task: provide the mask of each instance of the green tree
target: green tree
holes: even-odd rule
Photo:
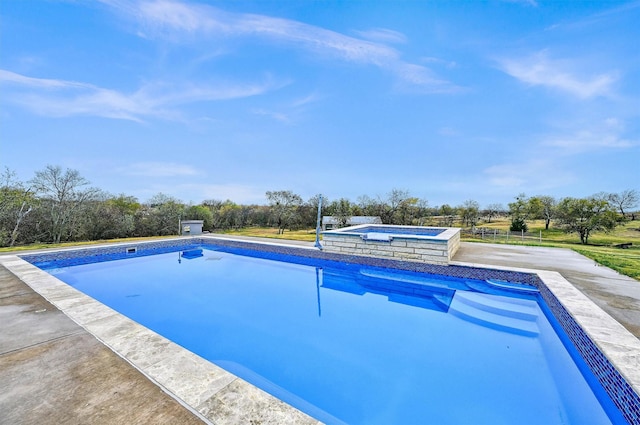
[[[20,234],[20,229],[26,218],[33,210],[33,208],[37,201],[30,187],[26,187],[15,178],[15,173],[7,168],[0,177],[0,246],[14,246]]]
[[[341,199],[332,203],[331,208],[333,212],[332,215],[336,218],[337,222],[337,227],[341,228],[347,226],[352,215],[352,206],[349,200],[345,198],[341,198]]]
[[[79,218],[76,222],[75,230],[70,236],[77,240],[97,240],[114,238],[127,236],[125,226],[119,221],[120,215],[118,210],[108,202],[109,195],[105,193],[98,193],[93,200],[85,202],[80,209]]]
[[[290,226],[293,223],[297,217],[297,209],[303,202],[300,196],[290,191],[267,191],[266,196],[269,202],[272,216],[277,226],[279,234],[283,234],[286,228]]]
[[[531,205],[529,202],[529,200],[523,192],[516,197],[516,201],[509,204],[509,211],[511,219],[510,231],[522,231],[526,232],[528,230],[528,226],[526,222],[529,217],[531,210]]]
[[[143,205],[136,215],[136,233],[140,236],[155,236],[174,235],[179,233],[179,222],[184,213],[184,205],[177,199],[162,193],[158,193],[151,198],[147,203]]]
[[[114,224],[114,228],[109,230],[105,236],[106,237],[130,237],[134,235],[135,231],[135,219],[136,215],[141,208],[141,205],[136,197],[120,194],[117,196],[111,196],[105,201],[104,206],[105,210],[112,218]]]
[[[123,194],[107,199],[108,204],[113,207],[123,215],[128,216],[133,216],[137,213],[141,206],[137,198]]]
[[[609,231],[614,229],[618,224],[618,216],[616,211],[606,200],[598,199],[594,197],[577,199],[568,197],[561,200],[557,207],[557,220],[560,226],[567,232],[573,232],[578,233],[582,244],[588,244],[588,239],[592,232],[597,231]]]
[[[555,198],[550,196],[537,196],[536,198],[539,202],[541,208],[539,210],[539,217],[545,220],[545,229],[548,230],[551,222],[555,216],[556,212],[557,202]]]
[[[438,212],[441,217],[440,221],[440,225],[449,227],[453,226],[457,212],[456,213],[456,209],[447,204],[444,204],[438,208]]]
[[[203,229],[208,231],[212,230],[213,218],[213,214],[210,209],[203,205],[191,205],[185,209],[182,219],[185,220],[203,220]]]
[[[463,203],[463,205],[458,208],[462,220],[463,226],[468,226],[472,227],[476,226],[479,219],[479,212],[480,208],[478,202],[473,200],[468,200]]]
[[[394,215],[394,223],[404,225],[412,225],[423,215],[423,211],[427,208],[427,202],[416,197],[407,197],[401,201]]]
[[[322,209],[328,211],[327,206],[331,204],[328,198],[319,194],[312,197],[298,208],[300,219],[301,225],[306,228],[315,228],[317,220],[318,205],[321,195],[322,197]]]

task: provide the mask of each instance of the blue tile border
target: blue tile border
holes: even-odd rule
[[[542,298],[563,329],[565,333],[607,393],[629,424],[635,425],[640,424],[640,397],[596,345],[551,291],[543,282],[539,288]]]
[[[333,253],[313,249],[282,245],[206,237],[191,238],[135,243],[128,243],[103,247],[94,247],[52,252],[18,255],[30,264],[57,261],[60,266],[89,262],[106,261],[133,256],[144,256],[190,249],[199,246],[219,246],[259,251],[265,254],[272,253],[402,270],[481,280],[494,279],[534,286],[539,289],[542,298],[572,343],[625,419],[629,424],[640,425],[640,397],[602,352],[536,273],[486,268],[479,268],[455,265],[442,265]],[[127,254],[127,248],[136,247],[136,253]]]

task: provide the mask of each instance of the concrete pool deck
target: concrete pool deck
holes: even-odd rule
[[[0,320],[3,324],[0,342],[0,423],[131,423],[211,423],[218,424],[263,423],[318,423],[305,416],[282,417],[282,406],[276,404],[261,404],[251,397],[243,397],[236,388],[212,400],[200,400],[200,404],[210,402],[200,413],[186,406],[172,398],[127,361],[117,355],[3,267],[0,267]],[[605,267],[598,267],[590,260],[570,250],[560,249],[484,244],[463,243],[454,260],[457,265],[487,265],[557,271],[581,291],[629,330],[636,338],[640,338],[640,282],[620,275]],[[104,311],[95,317],[95,326],[105,328],[106,320],[121,324],[117,332],[132,335],[141,331],[109,317],[109,312]],[[245,412],[244,416],[229,414],[231,404]],[[220,382],[228,387],[242,386],[242,382]],[[271,243],[290,243],[286,241],[267,240]],[[162,346],[155,349],[162,351],[173,348]],[[634,359],[640,366],[640,352]],[[181,362],[190,362],[194,359],[181,358]],[[299,243],[309,247],[314,243]]]

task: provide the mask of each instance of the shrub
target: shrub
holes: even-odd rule
[[[517,232],[526,232],[528,231],[528,227],[524,218],[520,217],[514,217],[511,222],[510,229],[510,231]]]

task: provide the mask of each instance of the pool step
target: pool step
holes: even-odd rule
[[[478,280],[468,280],[465,282],[468,287],[476,291],[487,294],[502,295],[508,295],[513,294],[525,297],[532,297],[539,293],[539,290],[533,286],[525,284],[521,284],[498,280],[492,279],[488,279],[484,281]]]
[[[483,326],[502,331],[528,336],[536,336],[539,332],[537,323],[538,311],[536,307],[530,303],[524,303],[518,299],[507,299],[492,295],[461,291],[457,291],[450,305],[449,312],[457,317]]]
[[[498,298],[492,295],[484,294],[480,294],[469,292],[457,291],[456,296],[457,300],[465,304],[474,308],[498,315],[529,321],[536,321],[538,314],[537,309],[533,306],[531,301],[526,301],[514,298],[506,302],[503,297]]]

